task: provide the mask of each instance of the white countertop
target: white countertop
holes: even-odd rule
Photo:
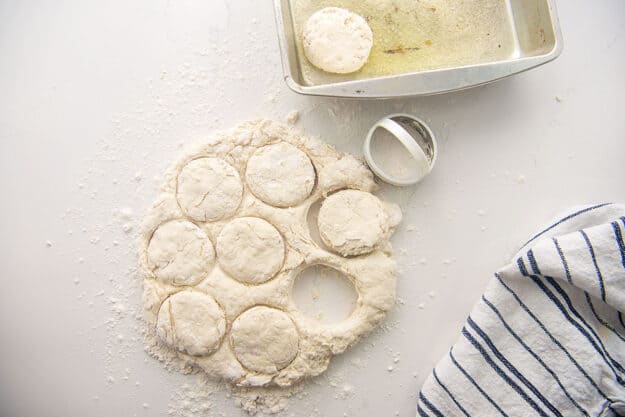
[[[73,1],[0,2],[0,278],[3,284],[0,294],[0,414],[14,416],[165,416],[182,384],[194,378],[170,372],[143,352],[137,315],[141,304],[133,243],[138,222],[156,196],[160,175],[173,160],[180,144],[246,119],[262,117],[281,119],[294,108],[301,112],[300,127],[345,151],[358,153],[365,134],[374,121],[391,112],[410,112],[429,121],[439,140],[439,160],[431,176],[419,187],[401,191],[383,186],[382,194],[403,207],[405,219],[393,240],[401,270],[397,288],[401,302],[389,316],[385,327],[333,361],[327,373],[306,385],[303,396],[291,400],[288,416],[413,416],[417,391],[437,359],[445,353],[490,277],[532,231],[560,211],[577,204],[623,200],[625,141],[625,1],[559,1],[565,47],[561,58],[546,66],[482,88],[433,97],[382,101],[353,101],[297,96],[283,84],[271,3],[251,0],[95,2]],[[243,416],[223,390],[211,394],[209,416]],[[346,385],[354,389],[348,396],[340,393]],[[126,220],[118,210],[133,210]],[[125,234],[123,225],[135,226]]]

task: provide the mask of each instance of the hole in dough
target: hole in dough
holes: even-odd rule
[[[231,344],[236,357],[241,364],[249,370],[265,374],[274,374],[289,365],[297,355],[299,348],[299,334],[295,325],[289,316],[281,310],[264,306],[258,306],[250,309],[241,314],[233,323],[230,338]]]
[[[285,247],[282,237],[276,228],[265,220],[254,217],[243,217],[232,220],[222,230],[217,240],[216,248],[218,261],[222,269],[232,277],[237,280],[247,284],[260,284],[272,278],[283,266],[285,254]]]
[[[200,158],[191,161],[185,165],[178,176],[177,189],[177,199],[180,206],[186,215],[197,221],[214,221],[228,217],[234,213],[241,203],[243,188],[239,174],[235,169],[221,158]]]
[[[321,238],[320,233],[318,227],[318,217],[319,211],[324,200],[320,199],[311,205],[308,211],[307,216],[307,223],[310,236],[313,241],[321,248],[327,251],[332,252],[333,250],[326,245]]]
[[[296,278],[293,289],[293,299],[298,309],[305,315],[323,324],[331,324],[339,322],[348,318],[355,308],[358,295],[351,281],[342,273],[332,268],[321,265],[314,265],[303,270]]]
[[[205,233],[194,224],[184,220],[175,220],[160,225],[154,232],[148,244],[147,253],[147,264],[157,278],[164,283],[176,285],[194,285],[200,282],[208,273],[213,264],[215,253],[211,242]]]
[[[286,142],[280,142],[275,144],[262,147],[257,150],[248,161],[245,177],[251,192],[265,203],[278,207],[291,207],[304,201],[311,193],[315,184],[316,174],[312,162],[305,152]]]
[[[370,193],[357,190],[348,189],[334,193],[324,200],[318,213],[318,227],[321,238],[325,244],[344,256],[355,256],[372,252],[381,239],[387,234],[390,227],[389,217],[380,200]]]
[[[157,317],[157,334],[163,342],[175,349],[193,356],[206,356],[217,350],[225,333],[226,327],[226,321],[222,309],[210,295],[188,290],[183,290],[167,298],[162,304]]]

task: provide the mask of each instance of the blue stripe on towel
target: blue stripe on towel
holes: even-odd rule
[[[585,416],[589,416],[588,412],[579,405],[566,389],[555,372],[527,345],[509,325],[498,310],[486,297],[482,296],[483,301],[495,314],[506,329],[513,337],[553,378],[566,396],[577,409]]]
[[[512,364],[496,347],[486,332],[469,316],[467,322],[482,339],[484,341],[491,351],[517,379],[521,381],[537,398],[558,417],[563,417],[561,413],[550,403],[523,374],[519,369]]]
[[[555,305],[570,324],[576,328],[588,341],[595,351],[601,356],[604,361],[610,368],[616,377],[618,377],[612,365],[593,337],[589,334],[587,330],[580,325],[576,320],[574,320],[555,295],[545,286],[544,282],[535,275],[529,274],[524,265],[523,258],[518,258],[518,265],[519,269],[523,275],[533,280],[536,284],[547,296]]]
[[[419,394],[419,398],[422,403],[431,411],[438,417],[444,417],[444,415],[426,398],[422,392],[420,393]]]
[[[556,280],[548,276],[544,276],[547,282],[551,284],[554,288],[562,297],[565,301],[571,313],[575,315],[593,335],[599,343],[605,354],[612,364],[614,366],[621,372],[625,372],[625,368],[617,361],[612,357],[595,330],[574,307],[570,298],[560,285],[557,284]],[[584,294],[587,302],[596,319],[600,320],[594,309],[588,293],[584,291]],[[533,262],[532,267],[534,271],[540,274],[540,271],[532,251],[527,253],[531,256],[530,261]],[[558,253],[566,271],[567,267],[567,262],[563,251]],[[622,381],[621,377],[615,374],[617,381]]]
[[[580,232],[584,239],[588,247],[595,269],[600,288],[601,301],[606,302],[606,293],[605,286],[602,274],[598,265],[594,249],[592,244],[589,239],[587,234],[582,230]]]
[[[580,210],[570,215],[569,215],[548,227],[534,236],[523,245],[523,247],[527,246],[530,243],[557,226],[580,215],[612,204],[613,203],[603,203]]]
[[[625,268],[625,243],[623,239],[623,235],[617,222],[612,222],[611,224],[614,231],[616,241],[620,251],[621,257],[621,262],[624,268]]]
[[[565,273],[566,278],[569,284],[573,285],[572,279],[568,264],[565,259],[564,254],[557,239],[556,238],[552,238],[552,242],[553,242],[556,248],[558,254],[562,262]]]
[[[618,337],[621,341],[625,342],[625,337],[618,332],[617,330],[601,317],[597,313],[590,297],[588,293],[586,293],[586,300],[593,315],[599,323],[609,330]],[[618,367],[621,372],[625,372],[625,368],[619,363],[615,361]]]
[[[455,365],[472,384],[484,397],[503,417],[509,417],[500,407],[483,389],[467,371],[460,365],[456,359],[453,354],[453,348],[449,351],[449,355],[452,361]]]
[[[513,390],[517,392],[522,399],[528,404],[542,417],[546,417],[547,415],[527,394],[524,390],[509,377],[492,359],[481,344],[463,327],[462,333],[465,337],[482,356],[485,361]]]
[[[420,417],[429,417],[427,413],[422,409],[420,405],[418,405],[417,408],[418,413]]]
[[[545,326],[539,318],[527,307],[513,290],[504,283],[499,274],[495,274],[499,282],[504,288],[510,292],[521,307],[539,326],[552,342],[560,348],[574,365],[585,377],[596,390],[604,399],[608,399],[607,395],[599,388],[598,384],[594,381],[565,347],[553,335]]]
[[[463,413],[466,417],[471,417],[468,413],[462,406],[459,402],[446,386],[442,383],[438,376],[436,372],[436,369],[433,370],[433,375],[435,379],[439,385],[447,394],[454,403]]]

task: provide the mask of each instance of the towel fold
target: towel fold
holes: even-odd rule
[[[476,417],[499,416],[521,417],[538,416],[572,417],[577,416],[625,416],[625,205],[602,204],[577,209],[543,230],[526,243],[510,264],[495,274],[486,291],[469,316],[458,340],[429,376],[419,394],[417,416],[472,416]]]

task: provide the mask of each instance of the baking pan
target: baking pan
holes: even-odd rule
[[[487,83],[540,66],[558,57],[562,50],[562,38],[554,0],[466,0],[462,2],[399,0],[384,2],[354,0],[274,0],[275,12],[285,81],[294,92],[310,95],[360,98],[377,98],[428,95],[459,90]],[[315,11],[326,6],[345,7],[364,16],[374,30],[374,44],[369,61],[360,71],[349,75],[329,74],[315,68],[307,61],[301,49],[301,29],[306,19]],[[387,26],[407,28],[406,33],[390,32],[384,36],[379,35]]]

